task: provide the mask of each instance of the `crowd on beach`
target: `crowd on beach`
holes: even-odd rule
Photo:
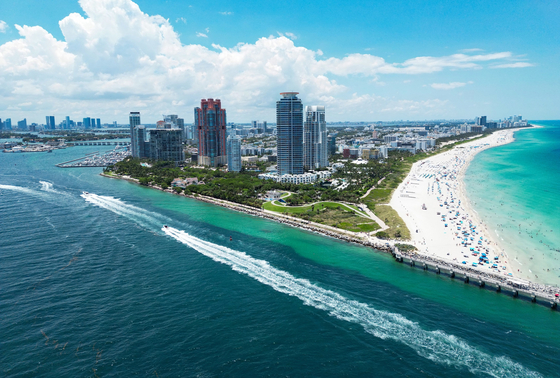
[[[493,273],[510,276],[514,275],[504,250],[495,243],[483,222],[479,221],[465,200],[461,177],[475,154],[484,149],[506,143],[512,138],[511,133],[497,133],[483,140],[475,141],[415,164],[408,176],[399,187],[391,203],[402,216],[412,232],[413,242],[421,253],[428,256],[435,256],[448,261],[461,264],[480,272],[489,270]]]

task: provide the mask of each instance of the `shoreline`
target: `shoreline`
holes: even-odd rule
[[[409,241],[392,240],[375,238],[365,233],[356,233],[281,214],[228,201],[205,196],[178,194],[171,189],[164,189],[150,184],[148,187],[176,195],[197,200],[254,216],[266,219],[342,241],[372,248],[377,251],[391,254],[397,262],[402,262],[403,258],[419,260],[434,264],[443,269],[454,272],[460,275],[468,276],[472,279],[480,282],[488,280],[496,281],[512,290],[521,289],[528,290],[546,299],[557,308],[558,300],[554,294],[559,292],[559,288],[523,280],[513,283],[504,276],[499,276],[475,270],[470,267],[458,264],[452,261],[422,254],[417,251],[408,252],[399,250],[396,244],[404,244],[415,245]],[[137,179],[127,176],[101,174],[105,177],[125,180],[140,185]]]
[[[513,262],[503,245],[498,242],[498,238],[489,230],[487,225],[476,211],[466,193],[464,179],[468,167],[477,154],[487,149],[511,143],[515,140],[514,133],[525,128],[517,128],[498,131],[484,138],[465,143],[450,150],[415,163],[407,176],[393,194],[390,204],[399,214],[411,231],[412,243],[418,250],[417,254],[425,258],[433,259],[462,267],[493,278],[509,280],[525,287],[540,288],[548,292],[558,293],[558,287],[516,277],[517,272],[512,266]],[[484,252],[487,260],[481,261]]]
[[[493,273],[515,278],[509,257],[502,246],[498,243],[473,207],[466,193],[464,181],[465,172],[476,155],[487,149],[511,143],[514,139],[513,133],[521,129],[509,129],[496,132],[486,137],[457,146],[451,150],[425,159],[414,164],[409,173],[393,194],[390,204],[399,214],[411,231],[412,241],[421,255],[434,257],[472,267],[482,272],[477,255],[483,253],[491,257],[493,261],[499,262],[498,270],[493,269]],[[428,190],[424,193],[426,186]]]

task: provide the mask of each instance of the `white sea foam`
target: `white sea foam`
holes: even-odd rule
[[[0,184],[0,189],[2,189],[16,191],[32,195],[41,195],[41,193],[29,188],[25,187],[16,186],[12,185],[8,185]]]
[[[38,182],[42,184],[42,186],[41,190],[45,191],[54,192],[53,185],[52,183],[44,181],[40,181]]]
[[[306,305],[320,309],[339,319],[358,324],[367,332],[381,339],[389,339],[406,345],[423,357],[438,363],[456,367],[460,369],[465,368],[476,374],[485,374],[496,377],[536,377],[540,376],[508,358],[501,356],[494,357],[470,345],[465,341],[457,337],[438,330],[432,331],[425,330],[417,323],[411,321],[401,315],[375,309],[369,305],[345,297],[333,291],[325,289],[305,279],[295,277],[289,273],[272,267],[267,261],[253,258],[245,253],[202,240],[172,227],[163,227],[162,232],[215,261],[229,266],[235,271],[249,276],[281,293],[296,297]],[[117,199],[90,194],[82,196],[89,202],[127,217],[144,225],[161,225],[163,216],[127,204]]]

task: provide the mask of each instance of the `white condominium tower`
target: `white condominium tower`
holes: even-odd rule
[[[305,106],[304,139],[304,166],[307,170],[311,170],[328,166],[328,155],[327,130],[325,118],[325,106]]]

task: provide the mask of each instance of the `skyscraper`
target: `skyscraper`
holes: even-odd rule
[[[228,171],[233,172],[240,172],[241,168],[241,141],[239,137],[231,135],[227,139],[227,157]]]
[[[194,109],[194,121],[198,136],[198,164],[202,165],[215,167],[221,165],[227,164],[226,141],[227,134],[226,127],[226,110],[222,108],[220,99],[210,99],[201,99],[201,106]]]
[[[12,130],[11,118],[7,118],[4,123],[4,129],[8,130]]]
[[[136,149],[136,145],[135,130],[134,132],[135,127],[140,125],[141,123],[140,116],[140,112],[130,112],[129,116],[129,120],[130,130],[131,140],[132,156],[134,157],[138,157],[138,155]]]
[[[46,126],[45,124],[46,129],[50,130],[54,130],[55,128],[55,117],[53,116],[46,116]]]
[[[87,117],[83,118],[83,127],[86,129],[90,129],[91,127],[91,119],[90,117]]]
[[[313,169],[322,168],[328,166],[327,145],[327,130],[325,118],[325,106],[305,106],[305,112],[304,135],[304,167],[309,170]]]
[[[487,121],[487,117],[485,116],[481,116],[476,118],[476,125],[483,126],[485,126]]]
[[[96,121],[96,125],[98,129],[102,127],[101,126],[100,118],[97,118]]]
[[[26,130],[28,129],[27,125],[27,121],[25,117],[22,121],[18,121],[18,129],[21,130]]]
[[[64,128],[66,129],[70,129],[71,127],[70,117],[66,115]]]
[[[184,140],[186,137],[186,132],[184,123],[184,119],[182,118],[177,118],[176,121],[176,126],[180,129],[182,130],[183,138]]]
[[[133,129],[134,137],[134,143],[133,150],[137,153],[132,157],[141,158],[149,158],[149,144],[146,140],[146,127],[139,125]]]
[[[148,143],[149,156],[151,160],[156,160],[173,161],[177,163],[184,161],[184,154],[182,146],[182,132],[178,129],[152,129],[150,132],[150,139]],[[138,129],[144,128],[139,126]]]
[[[298,92],[284,92],[281,99],[277,103],[276,107],[277,127],[277,149],[278,161],[277,166],[279,175],[290,174],[303,174],[303,106],[301,101],[297,96]]]

